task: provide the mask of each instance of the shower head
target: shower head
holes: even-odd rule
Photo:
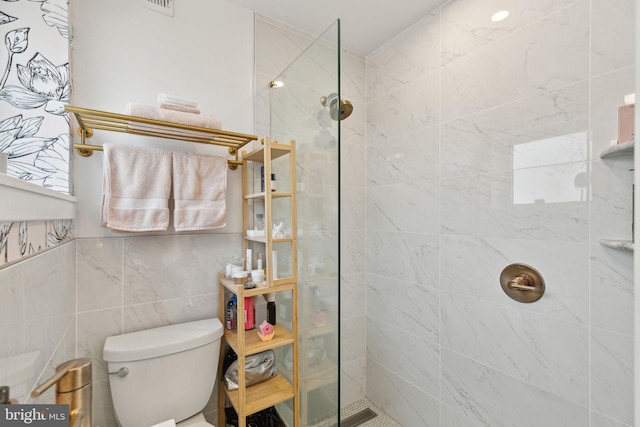
[[[330,115],[333,120],[343,120],[349,117],[353,110],[353,105],[347,100],[339,100],[339,97],[337,93],[333,93],[328,96],[322,96],[320,100],[321,104],[325,107],[329,107]]]

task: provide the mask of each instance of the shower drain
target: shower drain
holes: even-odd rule
[[[378,415],[369,408],[365,408],[357,413],[346,418],[340,421],[340,427],[355,427],[360,425],[376,417]]]

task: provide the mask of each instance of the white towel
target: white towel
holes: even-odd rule
[[[183,152],[174,152],[173,159],[173,178],[175,205],[174,218],[174,227],[176,231],[202,230],[226,227],[226,197],[227,175],[227,161],[223,157],[203,155]]]
[[[199,114],[202,112],[197,108],[185,107],[180,105],[170,104],[164,104],[164,103],[159,105],[160,108],[171,110],[178,111],[195,114]]]
[[[169,151],[136,147],[106,143],[104,147],[103,187],[102,210],[102,226],[116,230],[134,232],[164,230],[168,229],[169,217],[168,200],[170,195],[171,185],[172,153]]]
[[[221,129],[222,127],[220,119],[214,116],[177,111],[143,104],[129,103],[127,105],[126,114],[132,116],[181,124],[212,129]],[[132,123],[130,126],[134,126]]]
[[[162,93],[159,93],[157,102],[160,104],[170,104],[193,108],[197,108],[197,102],[193,101],[186,100],[170,95]]]

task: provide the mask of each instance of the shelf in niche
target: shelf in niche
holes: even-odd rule
[[[601,239],[600,244],[606,247],[628,251],[634,251],[634,242],[630,240],[603,239]]]
[[[600,157],[602,159],[606,159],[626,157],[632,157],[634,154],[634,141],[629,141],[627,142],[613,145],[606,149],[601,152]]]

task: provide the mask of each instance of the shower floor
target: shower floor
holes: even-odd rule
[[[344,420],[364,410],[369,409],[376,413],[377,416],[361,424],[358,424],[357,427],[404,427],[390,417],[381,409],[367,399],[361,399],[341,409],[341,420]],[[314,427],[336,427],[335,419],[333,420],[326,420],[312,426]]]

